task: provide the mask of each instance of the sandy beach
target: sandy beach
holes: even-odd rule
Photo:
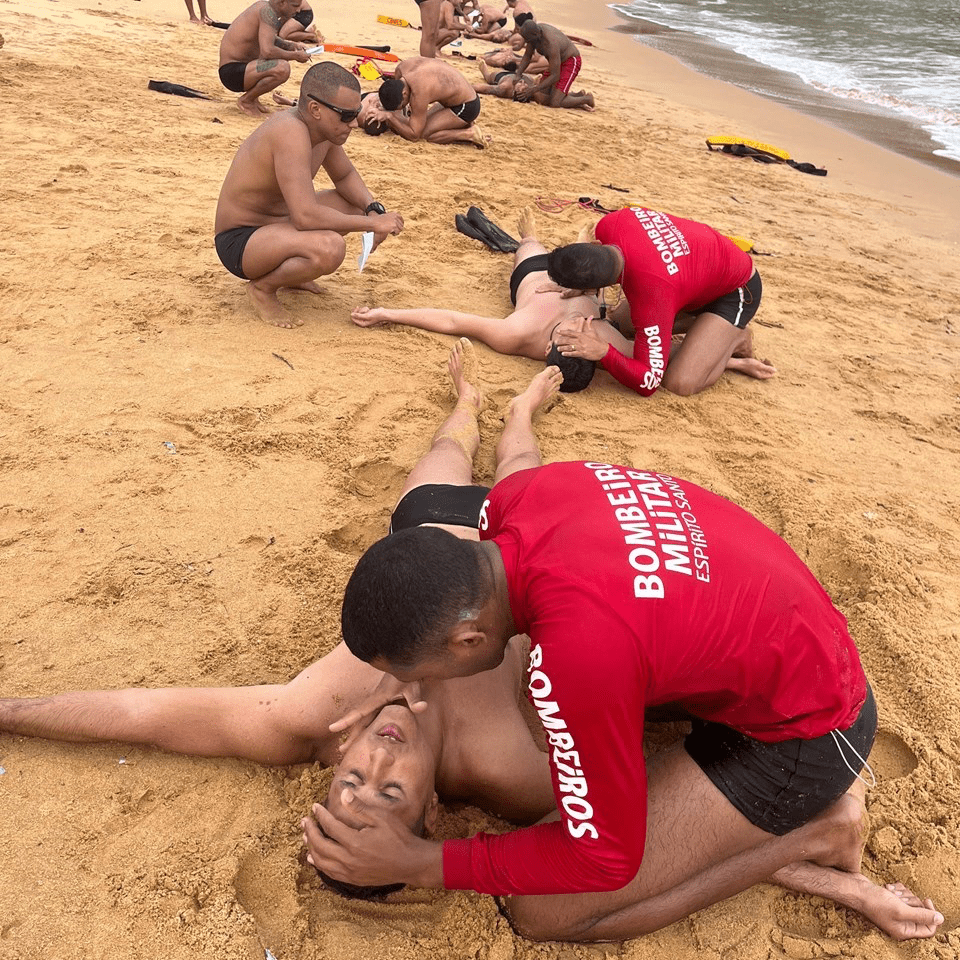
[[[960,957],[960,595],[955,572],[960,564],[960,180],[690,70],[606,27],[618,21],[608,8],[576,0],[535,4],[540,19],[590,39],[580,80],[598,96],[595,114],[489,100],[480,119],[490,148],[438,147],[354,133],[345,148],[377,197],[403,213],[407,226],[357,271],[358,238],[320,296],[286,291],[280,298],[305,324],[292,332],[263,325],[213,251],[213,216],[220,185],[237,146],[255,127],[217,82],[218,29],[192,27],[174,0],[4,0],[0,7],[0,109],[3,230],[0,234],[0,438],[0,697],[36,696],[85,687],[282,683],[338,642],[341,589],[363,549],[384,534],[401,483],[453,401],[444,365],[451,339],[407,328],[359,329],[348,318],[356,304],[453,305],[487,316],[507,313],[510,260],[455,232],[452,218],[473,203],[513,233],[518,211],[538,198],[646,204],[753,239],[766,294],[754,328],[757,351],[780,371],[767,383],[727,374],[702,396],[638,398],[601,371],[588,391],[559,400],[536,421],[544,458],[627,462],[687,478],[743,505],[790,542],[848,618],[881,708],[864,870],[878,881],[900,880],[934,901],[947,920],[936,938],[899,945],[835,904],[764,885],[641,940],[595,947],[529,944],[514,935],[489,896],[406,890],[383,906],[343,902],[300,865],[300,822],[329,776],[311,766],[267,769],[248,762],[183,758],[124,745],[78,746],[0,735],[0,959],[197,960],[363,958],[710,958],[827,957],[944,960]],[[416,19],[412,2],[357,0],[346,10],[316,6],[318,25],[330,40],[390,44],[400,56],[416,54],[419,34],[375,22],[377,13]],[[540,366],[479,348],[486,394],[477,482],[490,482],[502,408]],[[830,171],[826,179],[707,152],[704,138],[726,132],[772,142]],[[545,244],[566,243],[597,216],[573,203],[536,216]],[[441,838],[507,827],[472,807],[444,808]],[[210,102],[148,92],[148,79],[175,81],[210,93]],[[240,0],[210,0],[212,16],[228,21],[245,6]],[[296,63],[285,91],[292,96],[305,68]]]

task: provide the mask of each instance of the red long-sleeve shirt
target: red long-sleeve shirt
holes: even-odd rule
[[[595,234],[600,243],[617,246],[623,255],[625,264],[621,282],[623,292],[630,306],[632,322],[636,332],[632,357],[625,356],[611,345],[601,363],[618,381],[645,396],[651,395],[659,386],[668,363],[674,319],[680,311],[695,313],[705,305],[745,284],[753,273],[753,263],[750,257],[729,239],[705,224],[642,208],[627,208],[605,216],[597,224]]]
[[[686,481],[624,467],[565,462],[515,474],[493,487],[481,515],[481,537],[495,541],[503,558],[515,628],[532,638],[527,692],[545,727],[560,821],[504,834],[444,842],[444,886],[496,894],[538,894],[618,889],[636,876],[645,840],[646,778],[642,748],[645,707],[676,701],[694,715],[729,726],[764,742],[817,737],[852,724],[866,696],[866,681],[844,619],[809,570],[784,541],[741,508]]]

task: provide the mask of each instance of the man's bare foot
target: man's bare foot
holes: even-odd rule
[[[298,100],[290,98],[276,91],[272,92],[272,98],[274,102],[281,106],[285,106],[294,107],[298,105]]]
[[[260,318],[266,323],[283,328],[289,329],[302,325],[303,321],[294,317],[283,308],[278,299],[275,292],[262,290],[256,286],[256,281],[250,281],[246,287],[246,292]]]
[[[473,344],[468,338],[462,337],[456,342],[451,350],[448,360],[448,369],[458,396],[458,401],[466,402],[479,410],[483,403],[484,398],[479,386],[480,372],[479,359],[476,354]]]
[[[529,418],[552,397],[557,394],[563,382],[563,375],[558,366],[552,365],[546,367],[535,376],[525,390],[509,402],[504,419],[506,420],[516,415],[524,415]]]
[[[237,108],[244,114],[255,117],[259,117],[263,109],[258,100],[252,102],[244,99],[246,95],[241,95],[237,101]]]
[[[773,881],[789,889],[830,899],[860,913],[893,939],[900,940],[932,937],[944,921],[943,915],[937,911],[930,899],[922,900],[900,882],[879,886],[859,872],[852,873],[803,861],[783,868],[772,876]]]
[[[536,239],[536,234],[535,217],[532,207],[528,205],[522,208],[518,220],[518,227],[520,234],[521,240],[528,239]]]
[[[469,141],[479,149],[485,149],[487,145],[493,141],[492,136],[484,135],[480,128],[475,125],[472,128],[472,135]]]
[[[762,360],[752,357],[732,357],[727,361],[726,370],[737,372],[756,379],[764,380],[775,376],[777,372],[776,368],[766,360]]]
[[[385,315],[387,311],[383,308],[358,306],[351,313],[351,320],[357,325],[363,327],[369,327],[390,322],[390,321]]]
[[[314,281],[305,281],[301,283],[283,287],[283,289],[300,290],[316,294],[321,294],[323,291],[321,287]]]

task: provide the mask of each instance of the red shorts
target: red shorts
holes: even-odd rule
[[[581,68],[582,62],[580,56],[575,56],[569,58],[562,63],[559,79],[556,84],[556,88],[565,94],[569,94],[573,83]]]

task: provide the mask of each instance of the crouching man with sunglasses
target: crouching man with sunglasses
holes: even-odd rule
[[[321,293],[315,279],[334,273],[345,257],[344,234],[373,231],[376,245],[403,229],[403,218],[376,201],[342,148],[356,124],[360,106],[360,85],[350,73],[332,61],[315,64],[303,75],[298,106],[272,116],[241,144],[221,188],[215,223],[217,253],[226,269],[248,282],[246,291],[259,316],[268,323],[287,328],[303,324],[283,308],[276,294],[281,287]],[[314,190],[313,179],[322,166],[334,189]]]

